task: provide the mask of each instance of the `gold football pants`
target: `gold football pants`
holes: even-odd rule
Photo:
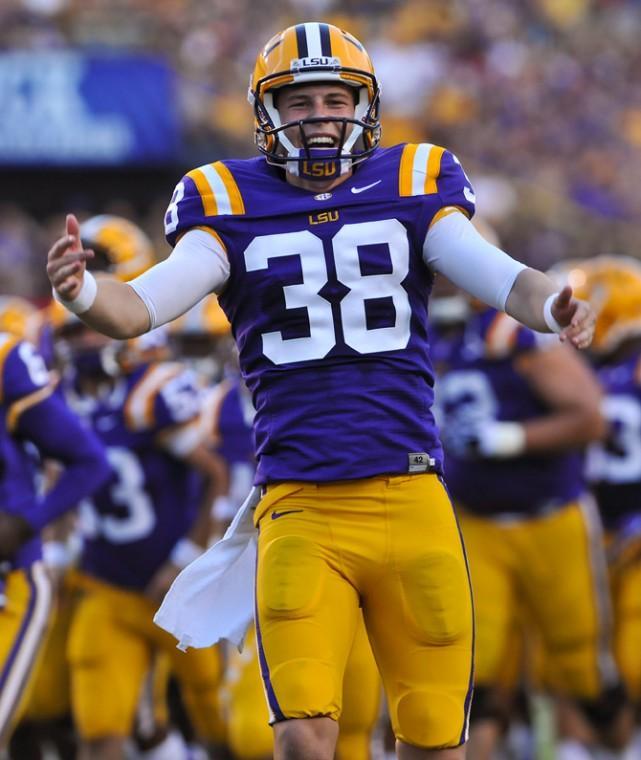
[[[42,654],[52,610],[52,590],[51,583],[42,562],[38,561],[27,568],[13,571],[6,576],[4,588],[4,599],[0,607],[0,749],[5,746],[23,708],[36,671],[36,666]]]
[[[257,635],[260,665],[272,721],[325,715],[338,720],[342,709],[344,673],[361,611],[386,692],[392,725],[397,739],[422,748],[456,747],[466,740],[471,693],[473,625],[471,591],[462,540],[451,503],[439,478],[431,473],[319,484],[288,482],[269,487],[257,508],[255,519],[259,529],[257,583]]]
[[[543,668],[545,683],[552,689],[578,698],[589,699],[597,696],[614,671],[608,634],[611,617],[606,565],[599,519],[591,501],[571,503],[544,516],[513,520],[503,520],[475,516],[461,509],[459,515],[468,555],[474,593],[476,626],[475,681],[480,686],[495,686],[503,682],[506,659],[510,656],[513,636],[523,618],[534,627],[543,652]]]
[[[155,653],[164,652],[169,657],[171,669],[183,688],[183,698],[198,737],[205,741],[218,741],[220,737],[220,715],[218,691],[221,678],[219,650],[212,648],[194,650],[184,653],[177,650],[172,636],[154,625],[153,618],[157,604],[142,594],[115,587],[86,577],[83,582],[83,592],[75,608],[68,647],[71,670],[71,696],[73,715],[80,736],[87,741],[112,736],[129,736],[132,731],[144,681],[152,666]]]

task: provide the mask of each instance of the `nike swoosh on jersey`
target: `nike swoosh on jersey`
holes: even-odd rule
[[[275,511],[271,513],[271,519],[274,520],[286,515],[294,513],[298,513],[304,511],[301,509],[294,509],[292,510],[286,510],[281,512],[277,512]]]
[[[372,183],[362,187],[356,188],[358,187],[352,187],[351,190],[352,193],[357,194],[365,191],[379,184],[382,180],[379,179],[378,181]]]

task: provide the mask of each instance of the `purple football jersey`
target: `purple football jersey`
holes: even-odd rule
[[[254,467],[255,461],[252,423],[255,413],[249,399],[245,398],[247,394],[241,386],[242,380],[238,378],[231,378],[222,382],[220,389],[221,395],[218,404],[215,435],[219,442],[216,451],[231,468],[236,464],[248,464]]]
[[[256,484],[282,480],[327,481],[367,477],[378,474],[412,472],[429,462],[440,472],[442,452],[432,414],[433,376],[427,344],[427,302],[433,276],[422,260],[422,246],[431,221],[444,206],[458,206],[472,216],[474,195],[457,158],[442,148],[421,143],[376,150],[347,181],[330,191],[315,194],[288,184],[280,170],[268,165],[263,158],[220,162],[191,171],[179,182],[166,215],[167,238],[172,245],[181,232],[203,226],[212,230],[224,245],[230,262],[230,277],[219,300],[230,322],[239,350],[241,370],[257,411],[254,424],[257,462]]]
[[[555,453],[549,456],[530,454],[502,460],[461,455],[455,444],[458,436],[465,438],[471,429],[487,420],[524,422],[547,413],[547,407],[535,394],[515,367],[515,359],[525,352],[540,350],[537,344],[542,337],[495,309],[487,309],[470,320],[464,329],[446,345],[439,345],[439,373],[436,386],[439,425],[445,434],[445,474],[452,497],[471,511],[488,516],[502,513],[533,514],[562,505],[577,497],[585,490],[582,472],[584,459],[577,453]]]
[[[200,392],[193,374],[176,364],[153,364],[138,367],[134,372],[117,380],[110,394],[99,399],[83,397],[75,400],[75,405],[91,422],[92,427],[105,445],[113,473],[110,481],[81,506],[81,515],[84,543],[80,567],[85,572],[107,582],[133,590],[144,590],[158,568],[167,560],[176,542],[188,532],[194,521],[202,493],[201,478],[185,462],[169,453],[161,444],[163,434],[197,417],[200,400]]]
[[[605,528],[615,529],[635,515],[641,513],[641,352],[636,352],[632,355],[619,361],[599,367],[597,373],[605,395],[602,408],[609,425],[610,433],[606,441],[592,444],[588,449],[587,464],[587,475],[598,503]]]

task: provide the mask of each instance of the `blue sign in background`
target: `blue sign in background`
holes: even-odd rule
[[[175,73],[162,58],[143,55],[88,54],[75,51],[33,52],[20,51],[0,54],[0,163],[7,165],[111,166],[121,164],[155,164],[168,163],[176,159],[181,149],[181,132],[175,88]]]

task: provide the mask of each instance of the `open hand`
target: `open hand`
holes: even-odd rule
[[[93,250],[83,250],[80,238],[80,232],[78,220],[73,214],[68,214],[66,218],[66,235],[57,240],[49,251],[47,259],[47,274],[53,287],[63,300],[73,300],[80,292],[86,267],[86,261],[94,256]]]
[[[563,329],[559,336],[561,341],[569,341],[576,347],[582,349],[588,347],[592,341],[594,335],[596,316],[589,302],[574,298],[571,286],[566,285],[552,303],[551,310],[552,315]]]

